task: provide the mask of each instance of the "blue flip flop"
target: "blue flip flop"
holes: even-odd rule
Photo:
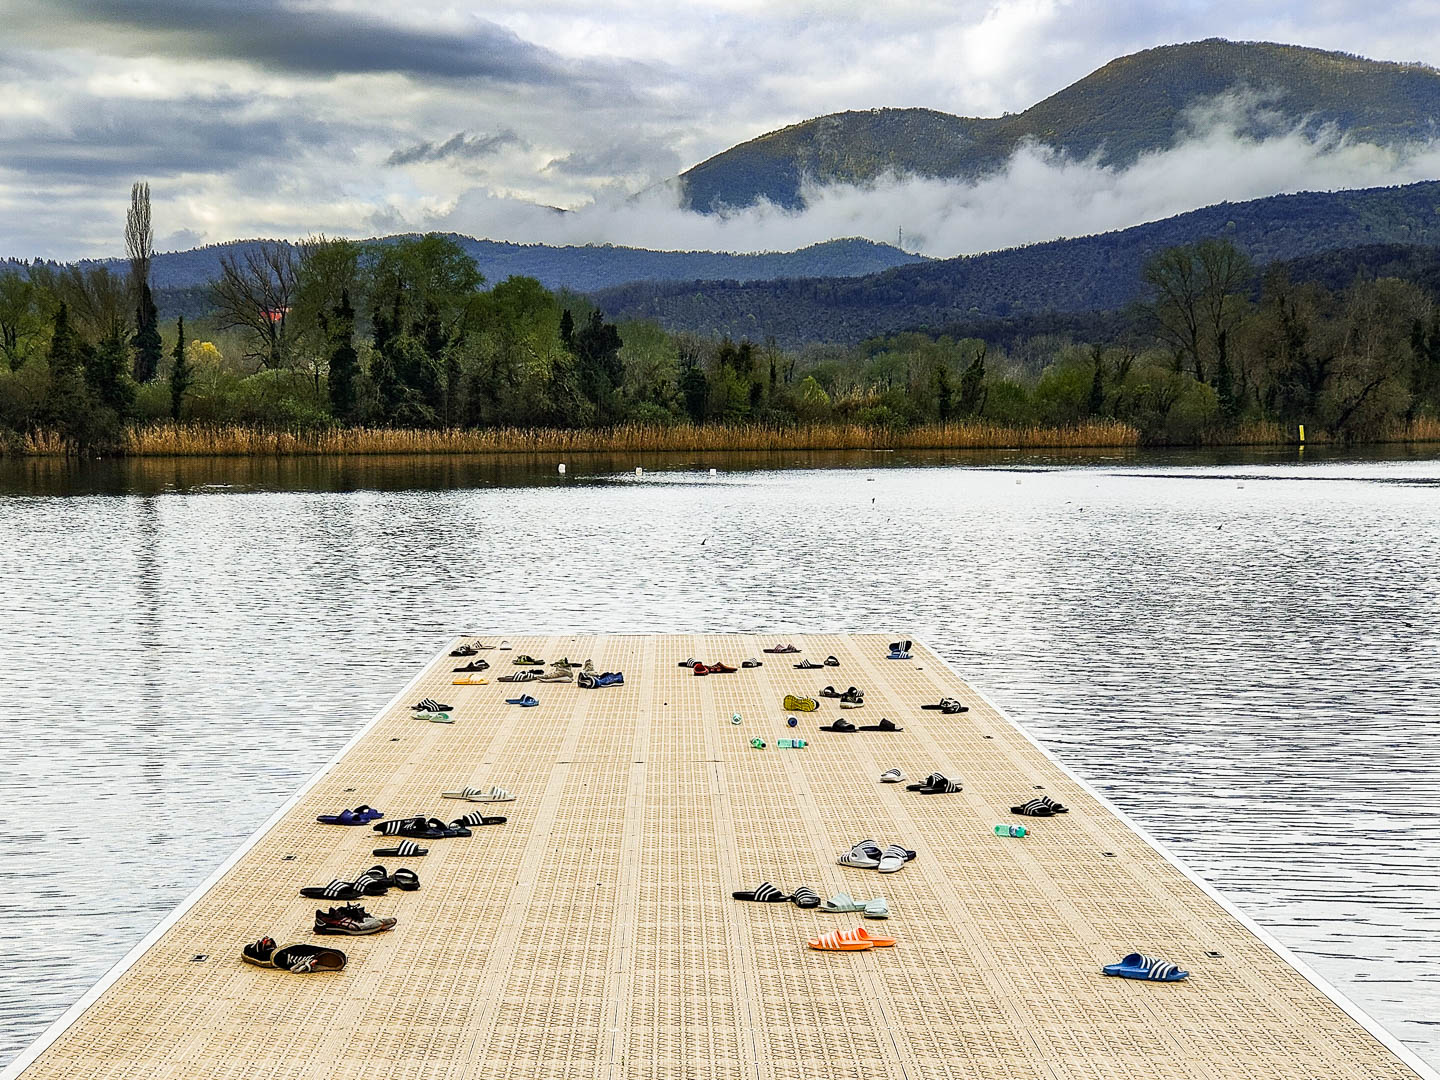
[[[1189,972],[1179,968],[1176,964],[1138,953],[1131,953],[1124,957],[1119,963],[1106,965],[1102,969],[1103,974],[1133,979],[1166,982],[1180,981],[1188,977]]]
[[[348,809],[338,814],[320,815],[316,818],[319,823],[350,826],[367,824],[385,816],[370,806],[360,806],[352,810]]]
[[[522,695],[521,697],[513,699],[506,699],[506,704],[518,705],[524,707],[530,707],[537,706],[539,703],[537,699],[529,695]]]

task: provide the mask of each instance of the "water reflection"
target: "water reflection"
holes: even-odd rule
[[[621,632],[894,629],[925,639],[1204,874],[1416,1048],[1440,1058],[1440,912],[1432,901],[1440,870],[1440,756],[1432,732],[1440,707],[1440,464],[1402,459],[1298,461],[1293,451],[1256,460],[1227,455],[1114,455],[1082,467],[1028,455],[896,455],[810,455],[792,472],[795,457],[711,460],[574,459],[564,480],[549,461],[401,458],[5,464],[0,501],[0,708],[12,749],[0,766],[8,877],[0,902],[0,1059],[8,1058],[165,914],[334,751],[453,630],[526,627]]]

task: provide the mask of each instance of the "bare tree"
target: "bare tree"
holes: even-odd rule
[[[138,299],[143,286],[148,286],[150,267],[154,253],[151,214],[150,188],[148,182],[137,182],[132,185],[130,205],[126,216],[125,239],[126,251],[130,266],[130,287]]]
[[[261,242],[220,258],[221,277],[211,285],[218,326],[224,329],[239,329],[246,334],[246,358],[268,368],[284,368],[289,358],[287,319],[296,296],[299,261],[292,246],[281,242]]]

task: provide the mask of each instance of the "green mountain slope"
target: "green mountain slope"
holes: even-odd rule
[[[1141,296],[1140,268],[1156,252],[1211,236],[1228,237],[1259,263],[1300,258],[1336,249],[1379,244],[1440,245],[1440,181],[1400,187],[1280,196],[1242,203],[1225,203],[1121,231],[899,268],[860,278],[792,280],[757,283],[695,282],[684,285],[639,284],[597,292],[595,298],[612,318],[653,318],[669,329],[760,340],[770,336],[789,347],[809,342],[853,343],[873,336],[910,329],[936,329],[989,318],[1008,318],[1046,312],[1082,312],[1118,309]]]
[[[1127,165],[1143,152],[1169,147],[1187,127],[1186,110],[1230,90],[1253,90],[1263,96],[1272,115],[1249,133],[1261,135],[1303,124],[1312,132],[1329,123],[1358,139],[1386,145],[1434,135],[1440,108],[1440,72],[1426,66],[1374,61],[1339,53],[1271,43],[1238,43],[1216,39],[1157,48],[1119,58],[1025,111],[997,118],[971,118],[925,109],[880,109],[832,114],[800,123],[738,145],[693,167],[680,177],[685,205],[703,212],[748,205],[763,197],[791,209],[801,206],[800,181],[864,183],[888,172],[938,178],[974,178],[998,168],[1027,139],[1082,159],[1098,153],[1103,165]]]

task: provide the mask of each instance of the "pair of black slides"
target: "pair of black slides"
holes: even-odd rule
[[[487,816],[479,811],[475,811],[447,824],[437,818],[421,816],[393,819],[372,826],[373,830],[386,835],[425,839],[436,839],[472,836],[471,827],[504,824],[508,819],[503,816]]]
[[[823,725],[819,727],[819,731],[848,733],[863,731],[901,732],[905,729],[883,717],[877,724],[857,726],[842,718],[837,718],[829,725]]]
[[[861,707],[864,703],[864,691],[852,685],[844,692],[837,691],[832,685],[827,685],[817,695],[822,698],[840,699],[842,706]]]
[[[823,663],[818,664],[812,661],[805,659],[793,666],[797,669],[802,670],[817,670],[827,666],[834,667],[840,666],[837,656],[831,655],[826,657]]]
[[[953,780],[937,772],[928,775],[922,783],[906,785],[906,790],[915,791],[925,794],[954,793],[963,790],[963,783],[959,780]]]
[[[414,871],[404,868],[397,869],[393,874],[386,871],[385,866],[377,865],[359,875],[352,881],[335,879],[325,886],[302,887],[299,892],[302,897],[333,901],[348,901],[383,895],[392,887],[407,891],[414,891],[420,888],[419,878]]]
[[[790,902],[801,908],[814,908],[819,906],[821,902],[820,896],[807,886],[798,887],[790,895],[767,881],[752,890],[738,891],[732,892],[732,897],[737,900],[767,903]]]

